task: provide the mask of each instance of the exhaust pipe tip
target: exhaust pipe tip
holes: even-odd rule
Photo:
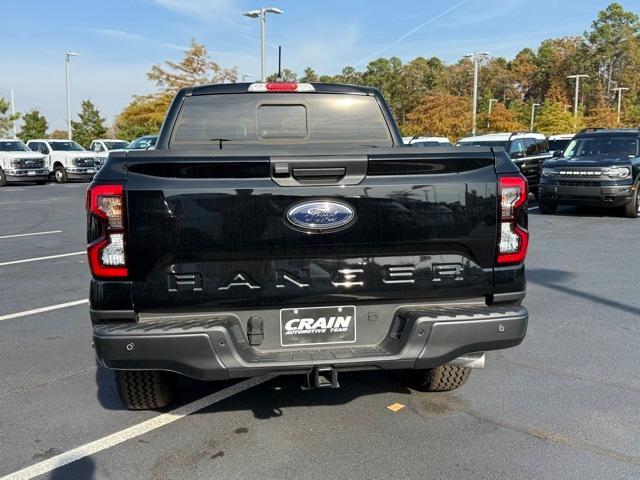
[[[472,353],[461,356],[449,362],[450,365],[454,365],[459,366],[470,368],[485,368],[485,352],[475,352],[477,353]]]

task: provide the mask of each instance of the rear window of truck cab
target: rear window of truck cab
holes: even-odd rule
[[[187,148],[204,149],[217,148],[228,149],[270,145],[281,147],[292,147],[343,146],[347,147],[364,146],[386,147],[393,146],[392,136],[376,97],[364,95],[311,93],[256,93],[252,94],[217,94],[186,97],[176,120],[169,143],[170,148]]]

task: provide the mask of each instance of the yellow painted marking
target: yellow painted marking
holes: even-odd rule
[[[390,405],[386,407],[388,409],[392,411],[392,412],[396,412],[404,408],[406,406],[404,405],[396,402],[396,403]]]

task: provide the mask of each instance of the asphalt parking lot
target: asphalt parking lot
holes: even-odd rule
[[[0,479],[37,477],[54,479],[293,478],[582,479],[640,479],[640,308],[638,259],[640,222],[602,211],[564,207],[554,216],[541,216],[532,201],[530,213],[531,246],[527,262],[529,283],[526,304],[531,316],[526,342],[514,349],[488,355],[487,369],[474,371],[468,385],[450,394],[424,394],[404,389],[394,373],[342,374],[340,390],[302,391],[299,377],[274,377],[254,386],[250,383],[204,384],[188,380],[181,382],[181,405],[169,415],[123,410],[109,372],[96,366],[91,349],[87,299],[89,273],[83,253],[85,245],[84,184],[2,187],[0,198]],[[13,314],[71,302],[75,304],[28,315]],[[394,413],[386,407],[397,402],[405,407]]]

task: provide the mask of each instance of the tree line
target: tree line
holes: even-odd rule
[[[535,103],[533,130],[548,134],[574,132],[577,127],[640,126],[640,20],[637,14],[626,10],[618,3],[613,3],[600,12],[582,36],[545,39],[536,49],[526,48],[517,53],[513,59],[490,57],[481,61],[479,72],[478,132],[528,130]],[[374,59],[363,71],[347,65],[336,75],[317,74],[312,67],[305,68],[301,75],[286,68],[280,73],[284,81],[339,83],[375,86],[383,92],[404,135],[441,135],[457,140],[471,131],[473,67],[470,58],[463,58],[450,65],[435,57],[418,57],[408,62],[392,57]],[[171,100],[180,87],[238,81],[237,68],[224,68],[210,59],[206,47],[193,39],[180,62],[167,61],[150,69],[146,77],[157,85],[157,91],[148,95],[135,96],[117,117],[114,125],[109,129],[112,136],[129,140],[142,135],[157,133]],[[86,146],[94,138],[102,136],[107,130],[98,110],[89,100],[84,100],[77,121],[72,122],[73,138]],[[22,115],[23,125],[19,137],[25,140],[46,135],[47,121],[36,109]],[[566,77],[577,74],[589,75],[581,80],[577,123],[573,113],[574,80]],[[0,98],[0,135],[8,130],[13,120],[8,113],[8,103]],[[617,110],[618,96],[622,96],[620,117]],[[268,80],[277,78],[275,73]]]

